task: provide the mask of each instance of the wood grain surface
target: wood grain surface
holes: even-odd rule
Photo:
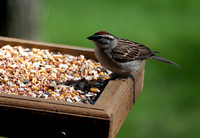
[[[144,72],[145,63],[144,61],[140,68],[136,71],[129,75],[125,81],[121,80],[110,80],[102,93],[94,105],[71,103],[60,101],[51,100],[29,97],[19,96],[15,95],[11,95],[0,93],[0,119],[1,123],[0,128],[0,135],[19,137],[33,137],[38,136],[53,137],[51,136],[57,137],[65,133],[66,137],[78,137],[82,136],[93,137],[106,137],[113,138],[115,137],[141,91],[143,86]],[[0,37],[0,47],[8,44],[13,46],[19,45],[23,47],[33,48],[48,49],[51,51],[57,51],[77,56],[82,54],[88,59],[92,59],[96,60],[95,55],[93,49],[57,44],[48,43],[25,40],[4,37]],[[37,131],[37,133],[32,133],[37,125],[37,129],[41,129],[44,131]],[[15,129],[12,129],[12,134],[9,126],[15,127]]]

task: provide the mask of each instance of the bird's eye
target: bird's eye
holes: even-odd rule
[[[103,45],[107,45],[109,42],[109,40],[104,38],[101,38],[97,39],[97,42]]]

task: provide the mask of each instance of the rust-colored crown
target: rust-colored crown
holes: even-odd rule
[[[87,39],[92,40],[98,39],[100,37],[98,36],[106,35],[107,38],[110,39],[108,38],[113,39],[115,38],[115,36],[108,32],[104,31],[99,31],[97,32],[91,36],[87,37]]]
[[[104,31],[99,31],[94,34],[95,35],[108,35],[115,36],[110,33],[105,31]]]

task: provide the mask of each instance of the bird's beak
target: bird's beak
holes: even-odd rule
[[[94,40],[95,37],[93,35],[86,38],[89,40]]]

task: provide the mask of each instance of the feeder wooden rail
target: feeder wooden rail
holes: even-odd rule
[[[111,138],[115,137],[137,98],[142,90],[143,84],[145,62],[144,61],[139,69],[131,74],[129,76],[126,81],[118,80],[115,81],[111,80],[107,85],[95,104],[94,105],[74,103],[29,97],[15,95],[11,95],[0,93],[0,136],[19,137],[74,137]],[[83,55],[87,58],[96,60],[93,49],[85,48],[56,44],[32,41],[10,38],[4,37],[0,37],[0,47],[8,44],[12,46],[20,45],[25,48],[33,48],[48,49],[51,51],[58,51],[64,54],[65,53],[70,54],[76,56]]]

